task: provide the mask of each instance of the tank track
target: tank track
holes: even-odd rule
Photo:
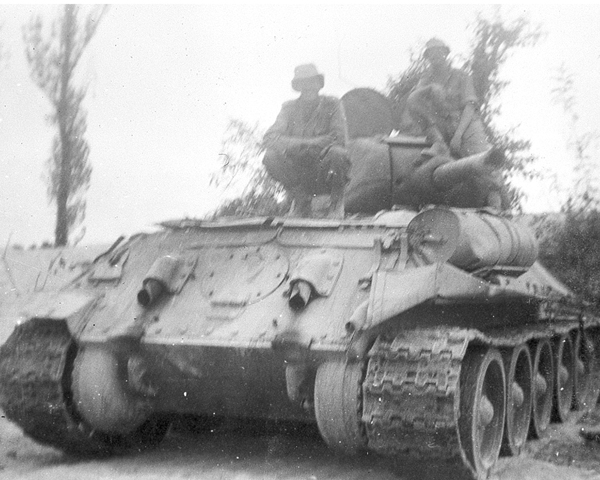
[[[378,338],[369,352],[369,359],[363,384],[363,412],[362,421],[365,427],[368,449],[387,457],[406,455],[420,461],[429,461],[434,464],[453,469],[454,476],[464,474],[469,477],[476,475],[469,462],[462,447],[458,425],[460,396],[459,385],[461,366],[467,350],[474,340],[479,344],[507,346],[568,331],[578,325],[571,324],[544,331],[534,328],[524,332],[507,332],[496,337],[488,337],[468,330],[450,329],[413,330],[401,333],[393,339]]]
[[[34,319],[17,326],[12,334],[0,350],[0,405],[7,419],[19,425],[29,437],[42,444],[54,447],[76,455],[97,455],[109,452],[111,446],[107,439],[95,434],[81,422],[77,421],[76,415],[70,405],[70,365],[75,355],[76,347],[65,322],[59,321]]]
[[[461,362],[471,337],[458,333],[450,335],[445,331],[415,331],[406,336],[401,334],[391,341],[377,340],[371,351],[363,388],[363,421],[366,428],[369,449],[386,456],[405,454],[421,459],[434,459],[464,470],[464,465],[456,421],[457,415]]]

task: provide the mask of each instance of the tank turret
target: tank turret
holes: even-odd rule
[[[372,89],[355,89],[342,96],[348,122],[349,139],[348,146],[352,163],[351,179],[346,191],[346,211],[353,213],[373,213],[399,205],[416,208],[431,204],[467,208],[481,208],[489,206],[490,192],[501,192],[503,181],[499,169],[504,162],[503,154],[499,150],[493,149],[464,158],[457,159],[444,155],[432,156],[424,153],[430,146],[425,137],[413,135],[392,135],[397,121],[389,101],[382,95]]]

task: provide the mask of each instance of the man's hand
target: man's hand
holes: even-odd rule
[[[298,160],[302,160],[307,157],[317,160],[320,157],[323,150],[335,143],[335,138],[330,135],[324,135],[322,136],[307,138],[297,138],[287,147],[287,153],[289,154]]]
[[[321,156],[322,151],[333,144],[335,140],[333,136],[329,135],[323,135],[306,140],[306,150],[309,156],[316,158]]]
[[[445,102],[446,96],[444,88],[440,85],[433,83],[421,88],[421,90],[424,96],[428,97],[436,104],[441,105]]]

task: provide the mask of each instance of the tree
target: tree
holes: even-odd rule
[[[530,142],[514,137],[514,128],[504,133],[497,129],[494,121],[501,114],[500,94],[509,83],[500,76],[501,68],[516,49],[534,45],[541,38],[542,34],[538,27],[532,27],[526,18],[520,17],[511,22],[503,20],[498,12],[491,20],[478,15],[471,27],[474,33],[470,52],[458,67],[470,73],[480,102],[478,106],[481,118],[491,143],[504,152],[506,159],[504,170],[505,179],[518,175],[528,177],[532,175],[530,167],[534,159],[528,152]],[[388,97],[395,104],[398,111],[402,112],[399,128],[408,133],[414,133],[414,126],[406,112],[405,104],[408,96],[417,83],[425,67],[425,62],[422,55],[417,55],[413,52],[410,56],[410,63],[408,68],[395,78],[388,80]],[[512,206],[517,208],[523,193],[511,187]]]
[[[575,157],[574,180],[562,209],[561,221],[553,223],[543,231],[542,240],[540,244],[541,259],[565,284],[588,300],[600,307],[600,189],[598,185],[597,162],[597,141],[600,135],[595,131],[582,131],[579,120],[575,90],[575,78],[561,65],[554,80],[556,85],[553,90],[553,102],[563,108],[567,120],[569,131],[567,146]]]
[[[577,103],[575,89],[575,78],[562,64],[554,78],[555,86],[552,91],[553,97],[553,102],[561,107],[567,119],[569,131],[567,142],[567,147],[574,155],[574,181],[570,189],[569,195],[563,209],[567,212],[579,213],[589,210],[597,210],[600,206],[600,188],[598,184],[597,163],[597,143],[600,136],[597,131],[582,131],[577,110]]]
[[[509,179],[516,176],[531,178],[534,174],[530,167],[535,158],[529,153],[530,141],[516,138],[514,127],[505,132],[497,129],[494,120],[501,115],[500,93],[510,83],[500,77],[501,68],[516,49],[534,46],[544,36],[539,27],[531,25],[525,17],[519,17],[511,22],[503,20],[497,12],[491,20],[478,16],[473,26],[475,34],[472,44],[471,62],[466,63],[472,74],[476,91],[481,100],[480,111],[482,121],[492,144],[504,151],[506,159],[505,177]],[[524,193],[512,187],[510,191],[512,195],[512,206],[517,208]]]
[[[231,119],[227,128],[225,136],[222,141],[221,157],[223,162],[219,171],[212,175],[210,183],[223,190],[238,191],[238,196],[223,203],[212,216],[283,215],[289,208],[289,202],[286,197],[283,187],[269,176],[260,161],[264,148],[262,141],[263,134],[257,126],[251,126],[239,119]]]
[[[107,11],[106,7],[99,7],[80,20],[80,7],[73,5],[63,5],[62,12],[52,24],[49,32],[45,32],[45,25],[40,15],[34,15],[23,29],[23,36],[26,47],[26,55],[30,68],[31,77],[36,84],[46,95],[51,103],[52,113],[49,118],[50,123],[58,128],[54,138],[51,157],[47,161],[47,191],[50,202],[56,204],[55,246],[67,245],[70,231],[84,220],[86,205],[84,195],[89,187],[92,169],[89,159],[89,146],[84,136],[87,128],[86,113],[82,105],[87,90],[86,86],[76,86],[75,81],[76,68],[86,48],[93,37],[103,16]]]

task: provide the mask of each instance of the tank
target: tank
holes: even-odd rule
[[[369,193],[369,178],[353,176],[348,203],[366,211],[341,220],[262,217],[242,219],[164,221],[156,231],[120,239],[59,285],[32,291],[16,307],[5,310],[3,321],[17,325],[0,351],[0,404],[6,416],[34,440],[76,455],[102,455],[150,447],[161,441],[174,418],[191,415],[206,420],[226,417],[286,420],[315,424],[327,445],[343,454],[370,452],[397,459],[411,456],[459,475],[486,479],[500,455],[517,455],[531,438],[543,437],[551,422],[562,422],[595,405],[598,395],[597,351],[600,338],[600,317],[537,262],[538,248],[534,235],[521,223],[486,209],[443,204],[421,208],[415,205],[390,207],[400,198],[412,198],[386,170],[386,184]],[[350,125],[356,128],[352,142],[375,146],[376,154],[359,158],[388,158],[388,165],[416,162],[425,141],[418,137],[390,137],[388,132],[368,132],[371,137],[356,135],[362,110],[350,101],[346,99]]]

